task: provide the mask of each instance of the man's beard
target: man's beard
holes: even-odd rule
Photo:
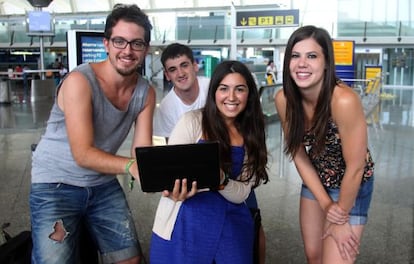
[[[121,75],[125,77],[126,77],[136,74],[138,71],[139,66],[135,66],[137,67],[125,69],[117,68],[116,69],[117,72]]]
[[[113,66],[117,72],[118,73],[123,76],[126,77],[136,74],[141,65],[139,65],[139,64],[132,67],[124,68],[120,68],[122,67],[117,66],[117,62],[116,59],[112,60],[110,58],[110,61]]]

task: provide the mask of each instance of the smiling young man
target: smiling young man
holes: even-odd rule
[[[70,72],[57,88],[56,100],[51,111],[46,130],[34,152],[32,164],[32,180],[30,200],[33,246],[32,263],[77,263],[77,247],[79,240],[79,229],[83,221],[96,243],[103,263],[139,263],[142,254],[134,224],[123,190],[115,176],[119,174],[131,174],[137,179],[138,173],[133,151],[136,146],[152,145],[152,119],[155,106],[155,91],[138,71],[148,51],[152,27],[147,16],[135,5],[127,5],[117,4],[107,18],[103,41],[108,57],[106,61],[81,65]],[[116,153],[130,132],[131,127],[135,128],[131,150],[131,157],[120,156]]]
[[[173,83],[173,87],[170,91],[162,100],[156,111],[154,119],[154,135],[167,138],[171,135],[170,134],[180,117],[186,112],[204,107],[205,103],[210,79],[202,76],[197,76],[198,70],[198,65],[194,59],[192,50],[188,46],[177,43],[174,43],[167,46],[162,54],[161,59],[164,69],[164,73],[167,80]]]

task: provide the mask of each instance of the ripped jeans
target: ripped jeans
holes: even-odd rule
[[[136,233],[134,222],[123,191],[117,179],[101,185],[92,187],[78,187],[60,183],[33,183],[31,187],[30,201],[33,247],[32,254],[32,264],[45,263],[77,263],[78,249],[78,241],[81,221],[85,221],[86,226],[93,239],[96,243],[104,263],[112,263],[127,259],[141,254],[141,250]]]

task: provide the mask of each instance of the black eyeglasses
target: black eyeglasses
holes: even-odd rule
[[[146,43],[140,40],[138,40],[128,41],[124,39],[119,37],[116,37],[111,39],[110,40],[115,48],[121,49],[125,49],[128,45],[129,44],[132,49],[136,51],[144,51],[147,45]]]

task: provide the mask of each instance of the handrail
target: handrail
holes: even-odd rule
[[[274,102],[274,98],[278,90],[282,89],[283,83],[276,83],[276,84],[260,86],[259,91],[260,98],[262,107],[262,111],[263,111],[265,116],[269,118],[270,117],[274,120],[280,120],[278,115],[276,109]],[[279,177],[282,178],[284,169],[284,154],[283,150],[284,142],[284,137],[282,127],[280,123],[279,138],[280,138],[279,159]]]
[[[46,79],[45,73],[58,73],[61,71],[58,69],[45,69],[43,70],[25,70],[21,72],[17,72],[13,71],[13,72],[2,71],[0,72],[0,76],[7,76],[7,79],[10,80],[22,80],[27,78],[30,79],[30,75],[36,73],[38,73],[39,74],[41,79]],[[5,77],[0,77],[3,79],[5,79]]]
[[[381,101],[380,96],[382,84],[382,77],[380,73],[374,78],[366,79],[364,83],[364,87],[360,87],[360,95],[363,108],[366,119],[371,121],[371,123],[378,137],[378,125],[381,130],[382,128],[381,124],[378,119],[378,118],[375,114]]]
[[[58,72],[61,70],[57,69],[46,69],[42,70],[25,70],[21,72],[17,72],[15,71],[11,72],[5,71],[0,71],[0,75],[22,75],[26,73],[39,73],[54,72]]]
[[[260,86],[259,89],[259,94],[262,107],[263,114],[268,118],[273,118],[278,117],[274,103],[274,98],[276,94],[277,91],[282,88],[282,83],[277,83],[279,84],[266,85]]]
[[[261,96],[262,95],[264,90],[268,89],[275,88],[281,89],[283,85],[282,81],[277,83],[269,85],[263,85],[259,87],[259,96]]]

